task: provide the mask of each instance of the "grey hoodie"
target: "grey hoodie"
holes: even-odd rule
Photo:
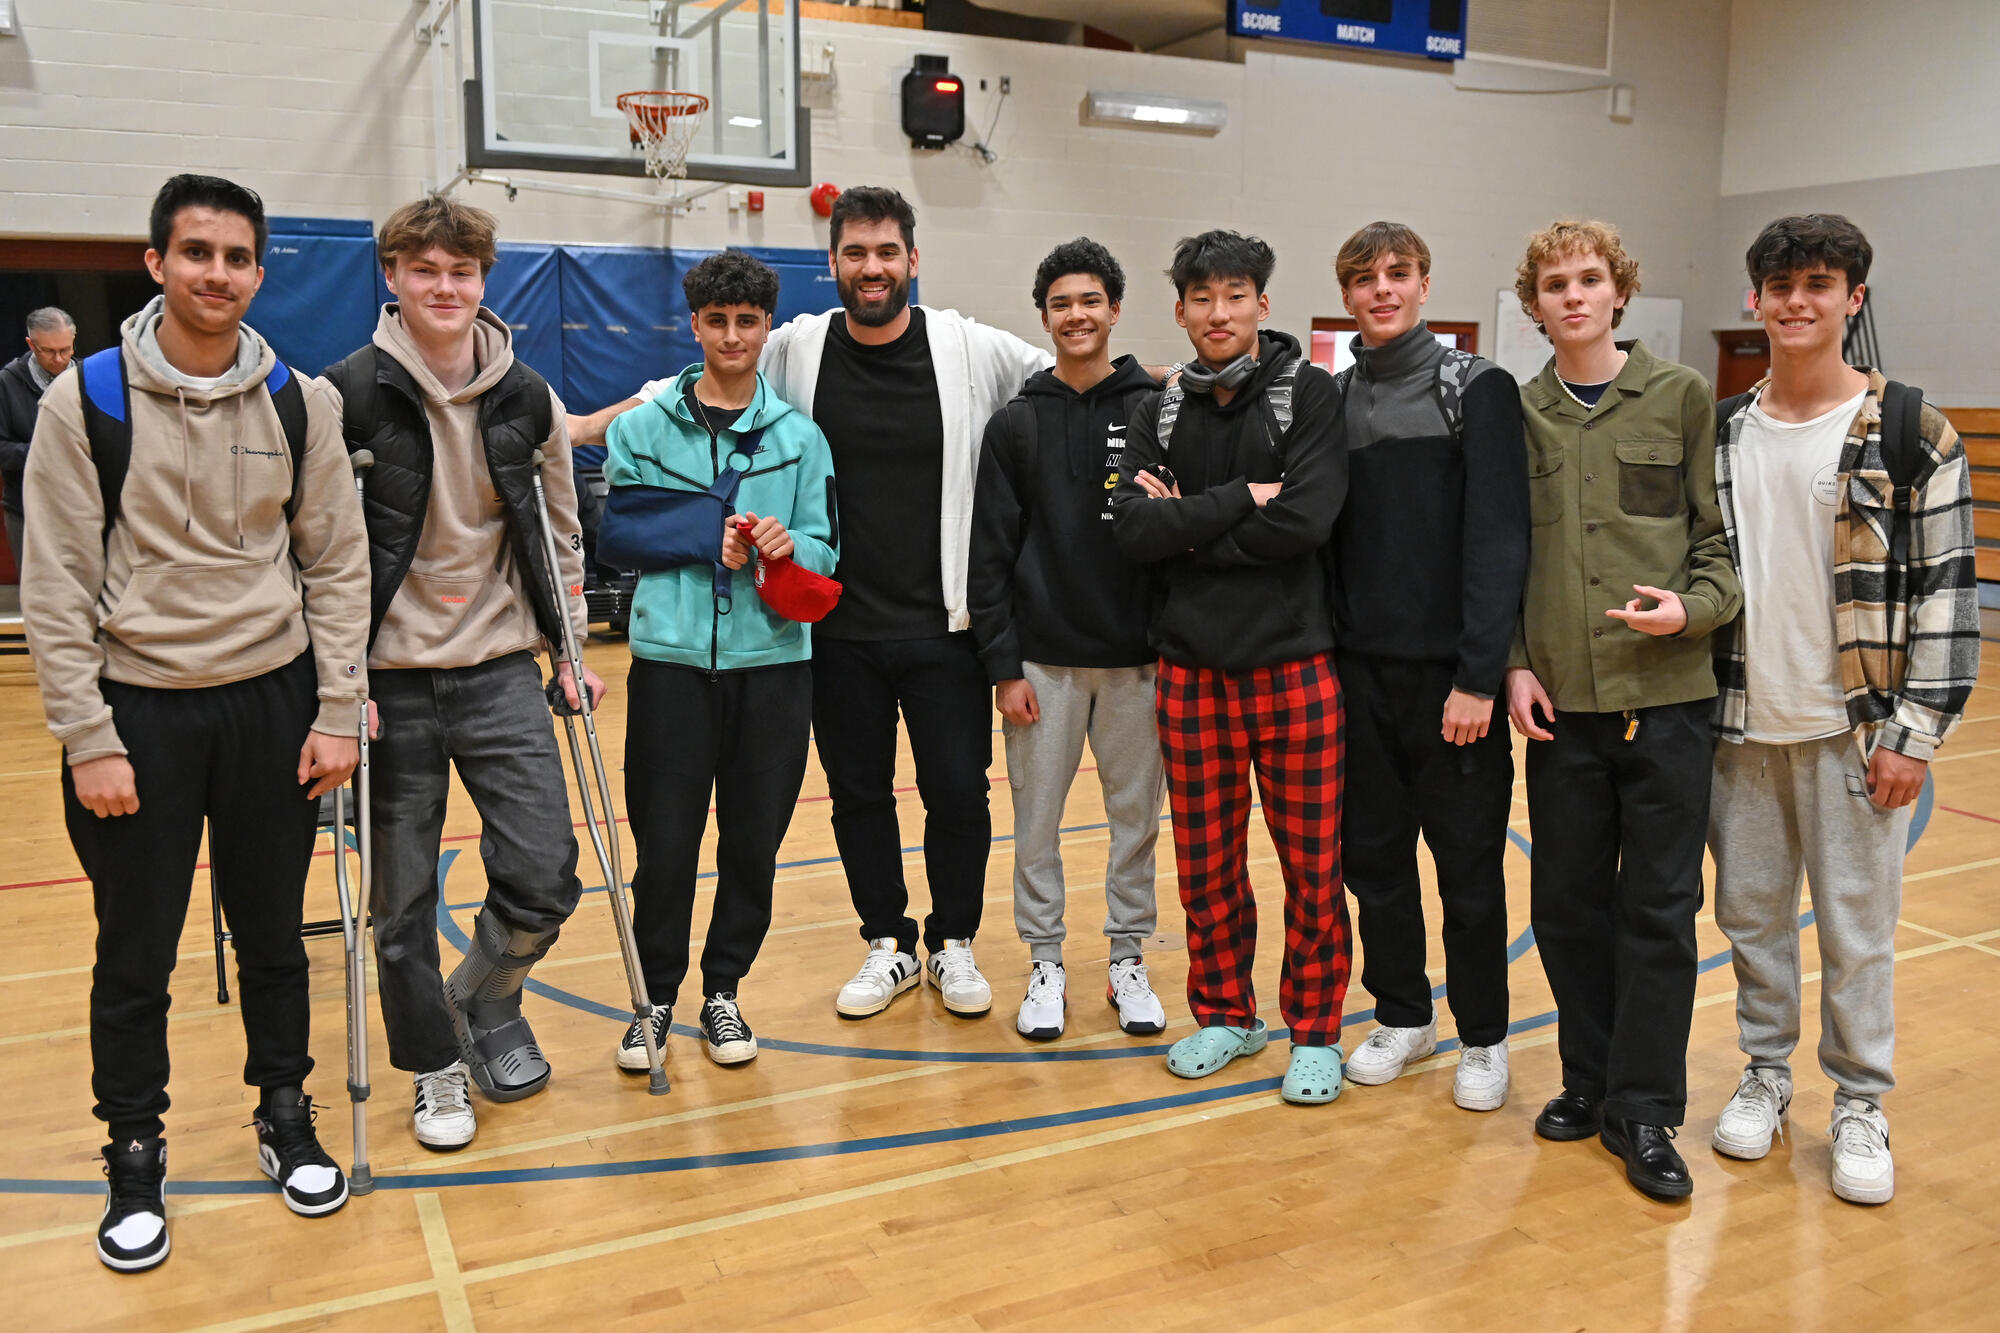
[[[301,378],[309,428],[295,514],[288,526],[283,509],[295,492],[289,446],[264,384],[277,358],[251,329],[242,328],[236,365],[211,388],[168,366],[155,339],[160,304],[157,300],[121,328],[131,401],[132,455],[109,541],[103,535],[104,506],[85,428],[77,368],[60,374],[43,399],[24,481],[25,512],[35,538],[25,553],[21,606],[49,727],[64,744],[71,764],[124,751],[100,679],[175,690],[241,681],[282,667],[310,647],[315,658],[321,707],[313,729],[351,735],[367,683],[363,661],[369,614],[367,542],[335,407],[313,382]]]

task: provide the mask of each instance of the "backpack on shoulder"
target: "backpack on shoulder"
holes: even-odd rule
[[[121,346],[114,345],[77,362],[87,437],[98,477],[104,512],[103,536],[107,544],[121,510],[122,492],[132,452],[131,392]],[[295,517],[307,436],[307,415],[302,391],[294,374],[282,360],[276,360],[264,382],[286,436],[292,467],[292,490],[283,507],[288,524]]]

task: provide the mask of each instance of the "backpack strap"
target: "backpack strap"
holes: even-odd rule
[[[120,512],[123,485],[129,467],[132,440],[129,384],[125,372],[121,345],[113,345],[77,363],[87,438],[98,477],[103,511],[103,540],[107,545]]]
[[[1436,389],[1439,405],[1450,433],[1457,438],[1462,432],[1464,411],[1463,400],[1466,391],[1477,376],[1496,364],[1474,353],[1455,348],[1445,348],[1437,369]]]
[[[1185,399],[1185,391],[1177,381],[1163,389],[1159,407],[1156,434],[1157,442],[1161,456],[1165,457],[1177,419]]]
[[[1284,445],[1294,419],[1294,391],[1298,374],[1305,361],[1304,356],[1294,356],[1281,366],[1265,389],[1260,404],[1270,447],[1283,463]]]
[[[292,487],[283,509],[288,526],[295,519],[303,475],[307,433],[307,414],[302,391],[296,376],[282,360],[276,360],[265,382],[287,441],[292,467]]]
[[[1880,432],[1883,462],[1893,487],[1893,502],[1890,553],[1891,563],[1900,568],[1908,565],[1910,529],[1914,482],[1923,460],[1921,432],[1922,389],[1889,380],[1882,397]]]

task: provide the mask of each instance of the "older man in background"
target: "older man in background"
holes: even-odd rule
[[[70,314],[52,306],[36,309],[26,317],[28,350],[0,369],[0,511],[4,511],[5,535],[15,570],[21,569],[23,522],[22,484],[29,450],[43,392],[70,363],[75,350],[76,327]]]

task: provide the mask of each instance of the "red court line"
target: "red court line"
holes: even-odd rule
[[[2000,818],[1975,812],[1950,807],[1938,806],[1937,808],[1946,812],[1986,822],[2000,824]]]
[[[24,888],[66,885],[89,882],[87,875],[56,879],[0,884],[0,891]],[[462,835],[453,835],[440,840],[445,843],[476,840],[482,833],[470,833]],[[829,801],[831,796],[801,798],[796,804]],[[901,794],[916,791],[914,785],[892,788],[895,793]],[[315,858],[333,855],[330,847],[314,851]],[[1005,774],[989,779],[989,785],[996,785],[1007,780]],[[1097,771],[1096,766],[1083,766],[1078,769],[1079,774]],[[209,869],[208,863],[199,863],[196,870]],[[573,828],[585,827],[582,821],[573,822]],[[617,822],[623,824],[630,822],[627,817],[620,817]],[[1974,814],[1973,818],[1988,818]],[[710,807],[710,814],[714,813],[714,807]],[[1952,813],[1968,813],[1958,811]]]

